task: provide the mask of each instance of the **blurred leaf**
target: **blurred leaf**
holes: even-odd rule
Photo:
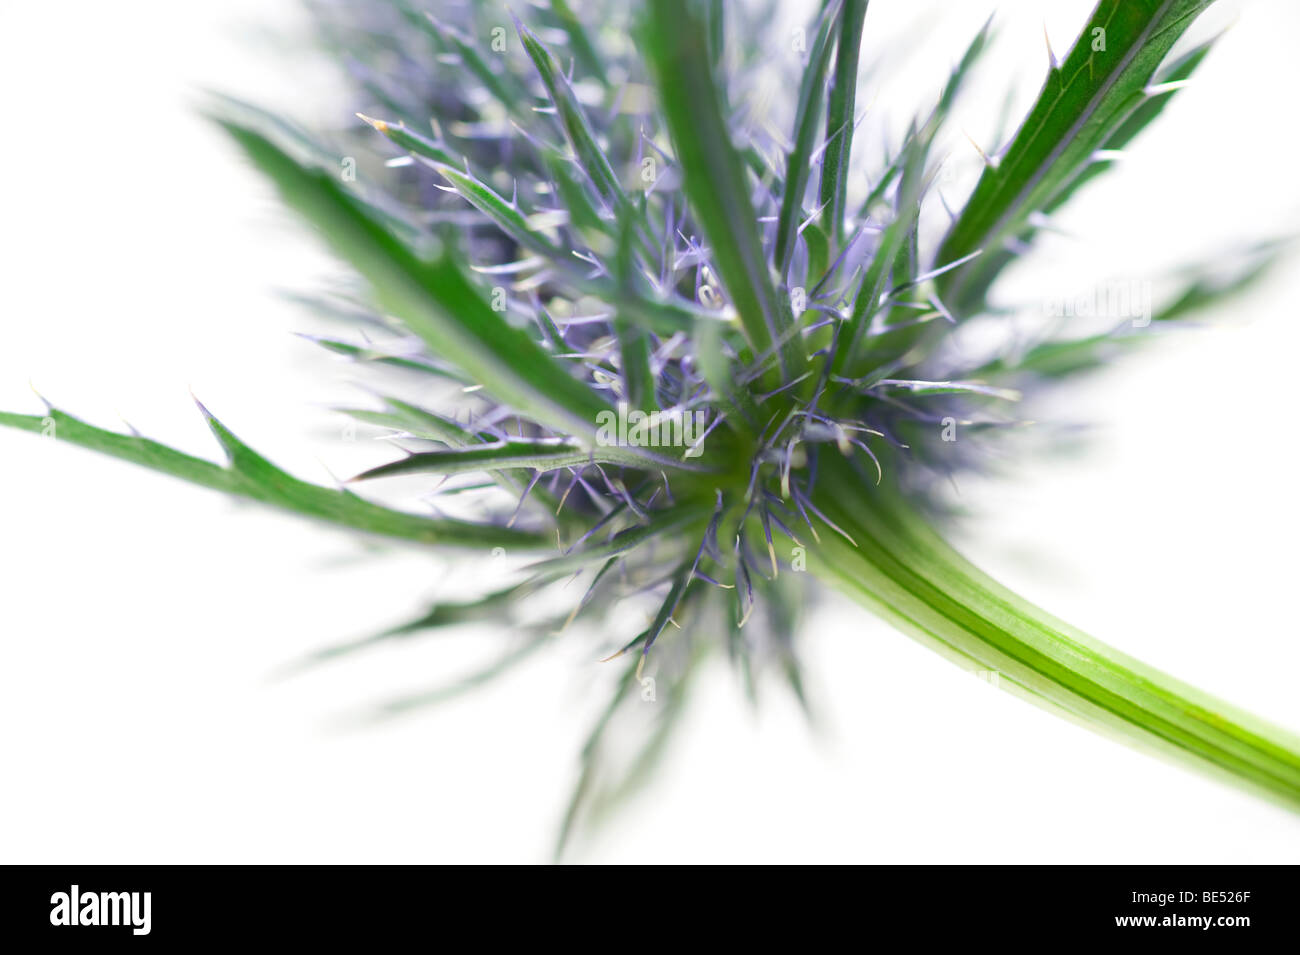
[[[401,148],[438,164],[455,167],[456,158],[440,145],[405,126],[402,122],[377,119],[358,113],[357,116]]]
[[[1021,233],[1033,213],[1041,211],[1083,171],[1094,155],[1148,97],[1145,89],[1174,42],[1212,0],[1101,0],[1063,64],[1050,69],[1043,91],[1000,161],[983,172],[974,192],[942,242],[938,262],[954,261],[978,250],[997,254]],[[995,274],[999,256],[989,253],[942,277],[940,291],[948,305],[960,312],[976,303]]]
[[[409,693],[377,705],[369,711],[367,722],[376,722],[408,714],[413,711],[447,701],[486,684],[499,677],[523,662],[534,653],[551,642],[552,634],[544,627],[542,633],[529,635],[515,646],[499,656],[497,660],[454,681],[436,688]]]
[[[585,449],[573,443],[561,441],[549,442],[508,441],[494,444],[416,453],[397,461],[368,470],[351,479],[357,481],[416,473],[454,474],[492,469],[498,470],[524,468],[542,471],[579,467],[594,463],[635,466],[644,466],[644,458],[624,448],[614,446]]]
[[[1153,322],[1165,322],[1177,320],[1220,306],[1253,287],[1276,266],[1289,243],[1285,242],[1262,243],[1247,253],[1248,262],[1242,268],[1223,270],[1222,262],[1217,263],[1219,274],[1215,275],[1215,268],[1202,266],[1189,270],[1194,276],[1183,289],[1153,315]]]
[[[856,94],[863,27],[869,0],[843,0],[843,9],[840,15],[835,66],[827,113],[826,135],[827,145],[823,153],[819,203],[824,209],[823,215],[836,253],[843,247],[847,186],[849,176],[851,148],[856,126]]]
[[[1154,78],[1153,87],[1157,90],[1148,94],[1139,105],[1106,140],[1079,174],[1046,203],[1042,211],[1048,217],[1062,207],[1080,191],[1084,185],[1111,170],[1119,160],[1110,157],[1118,156],[1163,110],[1182,88],[1176,84],[1186,81],[1205,58],[1215,41],[1211,39],[1161,69]],[[994,250],[983,268],[982,286],[987,288],[988,284],[1034,240],[1040,228],[1032,223],[1027,223],[1011,247]]]
[[[564,75],[558,71],[551,55],[534,35],[516,19],[515,24],[524,47],[533,62],[559,118],[571,147],[605,203],[621,220],[638,221],[640,217],[623,190],[605,152],[597,141],[585,112]]]
[[[432,519],[382,507],[345,490],[336,490],[304,482],[284,472],[246,446],[204,408],[202,413],[230,459],[227,467],[179,452],[151,439],[108,431],[88,424],[52,408],[44,416],[0,413],[0,424],[38,433],[50,432],[59,440],[117,457],[194,483],[307,516],[374,534],[424,543],[477,548],[500,546],[523,549],[545,548],[550,544],[544,536],[492,525],[445,519]]]
[[[527,335],[507,324],[500,313],[492,309],[445,250],[423,260],[380,226],[335,178],[319,170],[304,168],[258,132],[227,120],[219,120],[253,162],[277,184],[287,203],[315,224],[334,249],[369,280],[379,301],[431,347],[435,353],[453,363],[500,400],[533,419],[572,434],[594,434],[597,413],[608,408],[592,390],[573,378]]]
[[[646,410],[656,408],[655,382],[650,363],[650,344],[646,331],[625,314],[615,314],[613,328],[620,347],[620,366],[624,387],[624,397],[632,408]],[[633,225],[624,219],[620,225],[616,262],[617,281],[627,298],[636,298],[636,268],[633,245]]]
[[[649,516],[645,522],[616,533],[606,542],[591,544],[562,555],[537,562],[528,566],[525,570],[546,574],[580,570],[591,563],[628,552],[655,538],[670,539],[675,544],[682,538],[674,532],[685,531],[688,537],[692,532],[686,530],[698,526],[702,531],[713,512],[713,505],[695,505],[682,502],[673,510],[657,512]]]
[[[876,382],[873,387],[883,390],[901,390],[917,396],[925,396],[959,394],[969,394],[1014,401],[1020,399],[1020,394],[1015,391],[971,381],[936,381],[883,379]]]
[[[778,278],[786,280],[795,248],[797,232],[804,214],[803,199],[811,171],[811,157],[814,150],[826,85],[826,77],[829,64],[831,32],[836,22],[834,13],[838,0],[833,0],[821,13],[821,23],[810,51],[801,83],[794,124],[794,145],[787,158],[785,183],[775,242],[774,255]]]
[[[561,26],[568,35],[570,48],[579,66],[590,76],[605,86],[609,86],[607,68],[582,22],[575,13],[567,0],[550,0],[551,11]]]
[[[409,358],[399,355],[393,355],[383,349],[364,346],[325,337],[303,334],[302,337],[332,353],[350,358],[362,363],[372,363],[417,372],[469,387],[472,383],[462,375],[439,367],[421,358]]]
[[[393,397],[385,396],[383,400],[390,410],[380,411],[364,409],[338,408],[340,412],[361,421],[407,433],[417,438],[442,442],[455,447],[493,440],[492,436],[465,428],[454,421]]]
[[[467,69],[506,110],[521,118],[527,118],[527,105],[529,98],[527,91],[517,77],[508,70],[502,73],[496,72],[480,54],[473,40],[464,36],[461,32],[437,20],[431,13],[426,13],[427,20],[445,45],[456,55]]]
[[[841,336],[833,365],[836,373],[856,369],[869,341],[873,349],[885,344],[872,334],[871,323],[879,308],[897,260],[918,220],[924,176],[924,165],[928,142],[922,144],[914,127],[904,148],[904,164],[893,217],[880,236],[857,292],[847,326]]]
[[[1040,342],[1017,354],[996,358],[971,373],[976,377],[1031,375],[1046,379],[1056,379],[1104,367],[1121,354],[1157,339],[1160,325],[1185,319],[1218,308],[1253,287],[1276,265],[1286,247],[1281,241],[1257,245],[1244,253],[1245,262],[1225,268],[1223,261],[1187,269],[1192,276],[1178,292],[1152,314],[1150,326],[1138,326],[1130,321],[1109,332],[1072,339]]]
[[[795,376],[804,363],[802,338],[791,331],[781,307],[756,226],[756,216],[748,197],[744,167],[731,141],[722,113],[707,50],[707,26],[694,6],[683,0],[661,0],[646,6],[644,35],[648,59],[657,80],[661,103],[684,177],[687,194],[700,226],[709,240],[719,277],[758,356],[774,351],[785,381]]]
[[[530,582],[495,591],[475,600],[438,603],[421,615],[407,622],[363,638],[333,645],[314,651],[283,668],[279,675],[288,676],[318,665],[396,640],[408,639],[427,632],[466,623],[500,620],[513,604],[535,589]]]

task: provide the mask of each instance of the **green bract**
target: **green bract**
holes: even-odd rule
[[[779,672],[803,698],[796,644],[797,617],[815,581],[831,584],[967,668],[998,672],[1000,685],[1128,740],[1176,755],[1292,805],[1300,804],[1300,742],[1072,630],[985,577],[942,541],[936,487],[955,471],[982,466],[982,449],[1020,423],[1015,404],[1051,381],[1105,362],[1111,353],[1241,288],[1269,261],[1268,247],[1223,282],[1199,281],[1148,314],[1066,339],[1049,336],[976,355],[950,347],[953,334],[975,319],[997,322],[989,291],[1056,210],[1156,116],[1208,51],[1169,52],[1209,0],[1101,0],[1066,58],[1053,64],[1036,103],[935,243],[922,228],[941,163],[934,146],[990,39],[986,25],[881,166],[857,135],[860,46],[871,27],[867,0],[822,2],[803,35],[803,67],[777,129],[750,110],[744,91],[766,64],[768,12],[747,4],[662,0],[635,5],[560,2],[524,8],[521,23],[494,4],[363,2],[321,5],[317,19],[324,48],[348,64],[362,117],[343,141],[319,140],[247,105],[223,101],[213,113],[247,156],[367,285],[363,299],[336,310],[367,334],[319,341],[382,376],[380,407],[343,409],[364,424],[392,430],[413,450],[335,490],[297,481],[254,452],[204,411],[229,461],[217,466],[142,438],[105,432],[55,410],[47,416],[0,415],[0,423],[40,431],[52,418],[58,437],[203,484],[372,534],[527,558],[517,581],[478,599],[441,604],[404,628],[318,654],[327,659],[385,640],[471,620],[498,621],[526,636],[518,650],[469,682],[481,682],[551,639],[600,618],[606,666],[623,668],[613,695],[582,754],[582,770],[560,844],[583,811],[599,809],[638,780],[644,761],[610,775],[608,728],[643,698],[651,660],[658,721],[641,751],[648,760],[662,746],[700,659],[721,648],[752,684],[763,670]],[[425,480],[435,503],[470,500],[459,518],[425,518],[362,498],[369,482],[398,474]],[[409,396],[411,381],[439,383],[439,400]],[[560,591],[564,611],[525,612]],[[401,711],[445,694],[391,705]]]

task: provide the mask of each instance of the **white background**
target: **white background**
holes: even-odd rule
[[[5,862],[534,861],[544,859],[594,701],[585,697],[586,647],[565,647],[475,695],[369,731],[339,728],[355,708],[462,672],[498,644],[486,629],[395,648],[286,681],[270,675],[298,653],[400,620],[457,578],[458,567],[411,553],[369,557],[344,534],[258,510],[70,447],[0,432],[0,860]],[[256,2],[6,3],[0,6],[0,82],[10,105],[0,133],[0,408],[39,411],[27,381],[65,409],[108,427],[127,420],[146,433],[205,456],[217,452],[190,402],[190,388],[244,438],[302,477],[321,480],[385,458],[383,447],[346,445],[325,405],[348,398],[348,370],[289,333],[308,324],[274,289],[312,289],[336,270],[195,111],[201,86],[233,91],[277,106],[328,102],[329,74],[284,55],[248,28],[293,24],[293,5]],[[832,599],[818,608],[804,636],[823,727],[814,733],[779,692],[755,715],[726,670],[711,672],[658,782],[574,858],[593,861],[1154,862],[1293,862],[1300,858],[1300,822],[1281,810],[1094,736],[973,679],[848,604]],[[961,535],[962,548],[1002,580],[1098,637],[1281,724],[1300,729],[1300,624],[1296,624],[1295,357],[1298,353],[1295,261],[1211,323],[1067,392],[1059,412],[1098,425],[1086,456],[1017,467],[1004,482],[963,482],[962,499],[980,515]],[[1300,201],[1292,96],[1300,4],[1260,0],[1214,11],[1215,23],[1239,20],[1189,89],[1114,174],[1065,217],[1074,239],[1053,239],[1022,280],[1031,296],[1181,261],[1243,238],[1295,230]],[[1042,28],[1064,52],[1089,3],[1002,3],[1004,36],[981,100],[963,105],[957,118],[977,130],[1012,77],[1031,98],[1045,63]],[[923,21],[924,51],[884,46],[901,71],[864,86],[861,102],[920,83],[929,91],[992,5],[952,0]],[[915,3],[875,0],[867,21],[882,37]]]

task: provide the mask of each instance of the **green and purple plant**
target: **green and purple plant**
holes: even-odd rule
[[[203,410],[228,460],[213,464],[139,436],[102,431],[52,407],[46,415],[0,414],[0,423],[41,432],[218,489],[365,533],[522,561],[503,589],[447,603],[379,637],[322,651],[320,659],[471,620],[517,629],[517,650],[480,675],[485,679],[562,635],[593,634],[606,665],[620,668],[608,705],[588,739],[560,845],[578,819],[624,793],[666,741],[698,664],[714,651],[728,655],[750,686],[775,673],[803,700],[797,633],[801,609],[820,585],[834,587],[966,668],[999,673],[999,684],[1078,720],[1211,771],[1291,806],[1300,806],[1300,741],[1077,632],[988,578],[945,542],[943,487],[954,473],[977,468],[1024,422],[1016,408],[1053,383],[1097,366],[1244,287],[1268,265],[1274,247],[1263,245],[1227,278],[1199,278],[1150,312],[1098,329],[1046,327],[1038,338],[995,334],[1005,320],[992,293],[1006,267],[1031,252],[1049,217],[1162,112],[1211,47],[1173,48],[1209,0],[1101,0],[1065,59],[1054,61],[1034,106],[936,236],[925,224],[938,205],[939,139],[990,40],[986,25],[894,149],[855,136],[867,0],[822,1],[805,33],[796,94],[769,114],[753,107],[755,76],[771,66],[770,8],[716,0],[524,5],[514,21],[498,3],[312,3],[321,46],[346,69],[363,120],[340,137],[318,136],[246,104],[222,100],[212,112],[252,162],[366,283],[360,292],[318,303],[356,331],[316,340],[374,372],[382,403],[344,413],[398,436],[410,453],[332,489],[284,473]],[[626,771],[609,772],[610,724],[640,703],[647,660],[655,662],[656,722]],[[375,481],[401,475],[421,479],[439,514],[425,517],[362,495]],[[958,335],[980,324],[987,348],[953,347]]]

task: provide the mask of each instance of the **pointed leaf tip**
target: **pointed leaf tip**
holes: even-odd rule
[[[388,131],[391,124],[386,121],[373,118],[366,115],[360,112],[354,114],[364,122],[379,132],[384,133]]]

